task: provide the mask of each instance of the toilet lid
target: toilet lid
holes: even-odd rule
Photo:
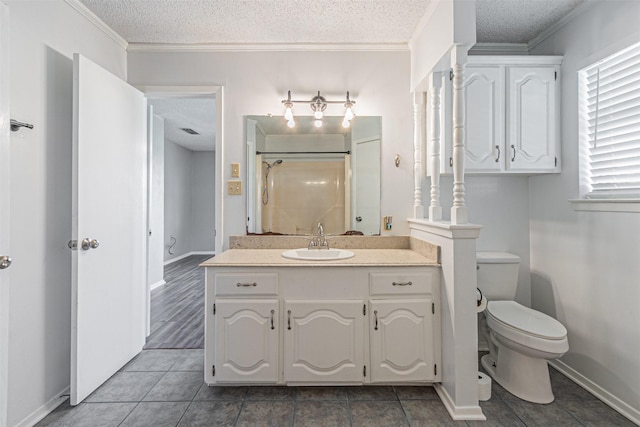
[[[509,327],[520,330],[524,333],[546,339],[562,339],[566,337],[567,331],[565,327],[555,319],[545,314],[524,306],[514,301],[490,301],[487,307],[487,311],[493,318]]]

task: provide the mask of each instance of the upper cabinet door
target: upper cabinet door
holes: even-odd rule
[[[505,71],[504,66],[469,66],[465,71],[464,88],[466,96],[465,101],[465,170],[469,172],[499,172],[503,170],[504,123],[505,117],[504,103]]]
[[[556,146],[557,142],[556,131],[556,84],[557,68],[553,66],[543,67],[509,67],[508,71],[507,124],[507,171],[537,171],[544,172],[554,171],[556,167]]]

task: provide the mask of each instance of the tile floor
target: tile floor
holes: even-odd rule
[[[548,405],[531,404],[514,397],[493,381],[492,400],[480,403],[487,418],[486,422],[453,422],[432,387],[388,386],[341,387],[209,387],[203,383],[203,349],[188,350],[145,350],[78,406],[70,407],[67,401],[36,426],[154,426],[377,426],[581,426],[634,426],[630,422],[558,372],[552,369],[551,376],[556,400]]]

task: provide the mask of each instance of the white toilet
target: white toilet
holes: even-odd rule
[[[491,252],[477,252],[477,284],[483,295],[488,301],[487,306],[479,321],[480,330],[487,341],[490,353],[481,358],[481,363],[493,379],[508,391],[518,397],[529,402],[546,404],[554,400],[550,382],[547,360],[562,357],[569,349],[566,328],[554,318],[524,306],[514,301],[517,285],[520,258],[514,254]]]

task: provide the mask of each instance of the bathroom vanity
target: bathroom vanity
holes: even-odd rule
[[[409,249],[352,249],[355,255],[349,259],[317,261],[305,261],[283,258],[281,249],[231,249],[203,263],[206,270],[205,360],[205,380],[208,384],[225,385],[255,384],[336,385],[430,383],[440,381],[440,268],[436,260]]]

